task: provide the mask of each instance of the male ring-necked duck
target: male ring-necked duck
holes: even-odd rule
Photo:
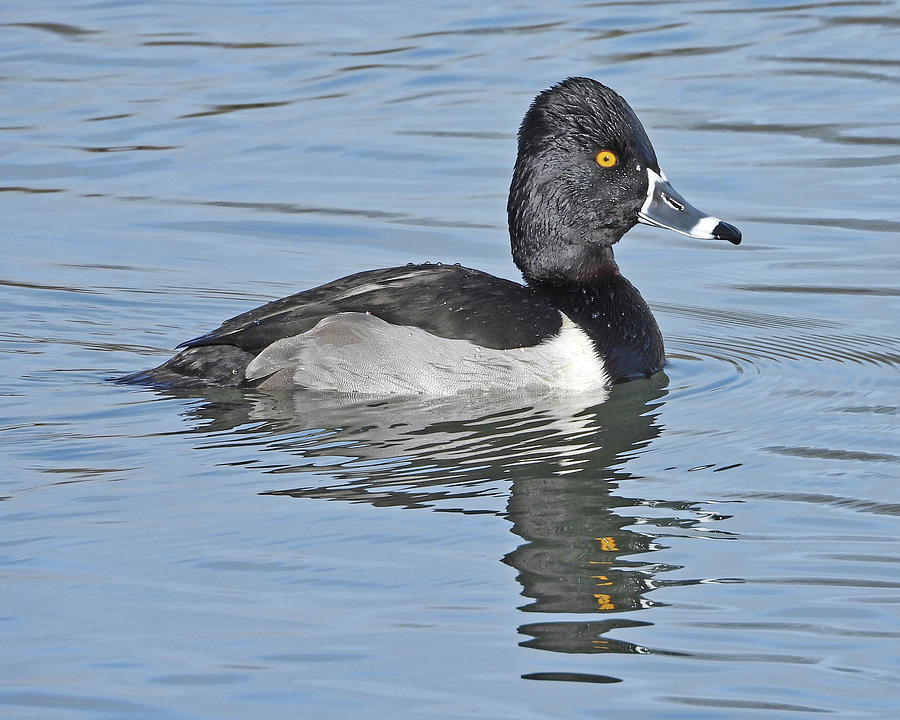
[[[669,184],[642,125],[626,101],[608,87],[588,78],[572,77],[540,93],[526,113],[518,135],[518,151],[508,201],[508,217],[513,259],[527,282],[523,285],[458,265],[420,264],[361,272],[264,305],[224,322],[218,329],[180,345],[183,350],[159,367],[127,376],[122,381],[170,388],[215,386],[290,387],[382,394],[401,393],[447,394],[470,389],[513,390],[533,385],[581,392],[652,374],[663,368],[664,343],[654,317],[639,293],[619,272],[611,247],[639,221],[694,237],[741,243],[740,230],[693,207]]]

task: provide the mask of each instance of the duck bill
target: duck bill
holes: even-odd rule
[[[690,204],[673,188],[664,175],[648,169],[649,183],[647,197],[639,213],[639,222],[649,225],[671,230],[692,238],[705,239],[725,239],[735,245],[740,244],[742,236],[738,228],[715,217],[707,215]]]

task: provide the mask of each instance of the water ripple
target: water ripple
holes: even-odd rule
[[[753,367],[758,359],[772,362],[806,360],[864,364],[888,367],[900,365],[900,347],[895,339],[871,336],[847,337],[841,335],[807,334],[798,336],[767,335],[726,338],[699,335],[689,338],[677,336],[671,338],[671,345],[681,352],[687,349],[699,354],[706,354],[721,360],[731,360],[744,368]]]
[[[741,494],[745,498],[755,498],[830,505],[868,513],[895,515],[900,515],[900,504],[894,503],[882,503],[854,498],[814,493],[790,492],[750,492]]]
[[[830,709],[782,702],[764,702],[748,699],[734,699],[703,697],[671,696],[659,698],[668,702],[699,707],[708,707],[735,710],[756,710],[794,712],[829,713],[834,712]]]
[[[776,446],[770,446],[763,449],[776,453],[797,457],[821,459],[846,460],[868,462],[891,463],[900,461],[900,456],[882,453],[875,453],[828,448]]]
[[[839,286],[775,284],[746,284],[729,286],[737,290],[752,292],[802,294],[849,295],[887,297],[895,297],[900,296],[900,288],[886,287],[861,287]]]

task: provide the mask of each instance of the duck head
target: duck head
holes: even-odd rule
[[[624,99],[608,87],[589,78],[572,77],[540,93],[526,113],[518,134],[518,151],[508,202],[508,213],[513,259],[528,281],[555,284],[585,282],[614,267],[612,245],[639,221],[700,239],[723,239],[737,245],[742,240],[739,229],[695,208],[674,189],[659,166],[655,152],[639,119]]]

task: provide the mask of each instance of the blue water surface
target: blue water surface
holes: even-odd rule
[[[900,3],[886,0],[561,3],[180,1],[33,2],[0,7],[0,211],[4,220],[0,285],[0,715],[15,718],[654,718],[892,718],[900,705],[900,503],[897,189],[900,185]],[[745,240],[738,248],[637,226],[616,249],[619,266],[651,304],[667,341],[666,373],[592,397],[349,399],[231,391],[168,393],[111,384],[107,378],[159,364],[178,344],[259,303],[363,269],[422,261],[459,262],[517,280],[508,247],[505,206],[518,122],[536,92],[569,75],[589,75],[621,91],[641,116],[668,177],[692,203],[741,227]]]

